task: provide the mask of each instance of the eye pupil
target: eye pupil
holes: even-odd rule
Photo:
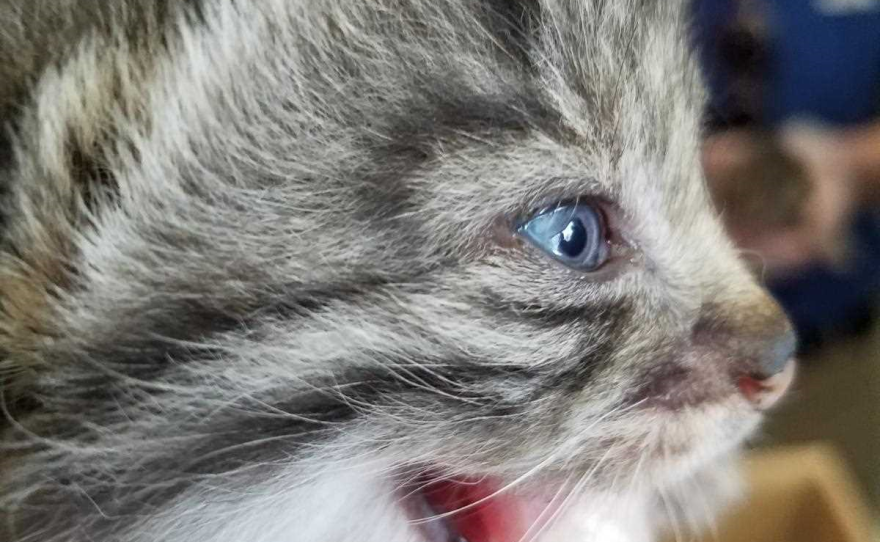
[[[571,220],[563,231],[558,234],[554,240],[557,247],[555,251],[558,255],[570,258],[575,258],[581,255],[587,247],[588,238],[586,230],[583,224],[580,220]]]

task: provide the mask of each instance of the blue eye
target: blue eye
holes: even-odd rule
[[[602,266],[608,258],[608,247],[603,216],[596,207],[587,203],[577,203],[558,206],[536,215],[518,227],[517,232],[538,247],[562,263],[574,269],[585,271],[593,271]]]

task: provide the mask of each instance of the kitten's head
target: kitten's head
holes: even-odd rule
[[[84,191],[89,220],[70,221],[61,274],[52,297],[29,308],[51,322],[51,342],[5,323],[7,360],[25,375],[14,387],[23,408],[22,423],[42,438],[17,433],[32,448],[34,468],[19,466],[15,499],[70,506],[94,532],[110,532],[116,519],[212,492],[219,480],[277,480],[277,474],[377,460],[409,508],[444,510],[506,485],[522,495],[660,487],[737,448],[785,388],[791,372],[792,331],[781,311],[740,264],[709,203],[697,154],[702,93],[686,34],[684,2],[413,0],[402,2],[272,2],[238,9],[219,1],[203,9],[194,29],[171,31],[145,87],[113,89],[133,96],[114,115],[88,117],[94,124],[138,111],[111,136],[128,143],[73,149],[101,165],[65,188]],[[27,193],[28,153],[53,146],[36,133],[22,136],[19,192]],[[6,290],[7,305],[27,314],[24,296]],[[450,525],[475,542],[495,539]],[[25,270],[29,248],[21,247],[17,266]],[[448,481],[472,483],[466,497]],[[55,142],[69,152],[79,136]]]

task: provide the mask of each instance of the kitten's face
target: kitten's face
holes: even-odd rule
[[[359,367],[391,378],[390,389],[370,396],[378,431],[389,439],[388,453],[415,471],[471,481],[489,475],[487,486],[507,483],[553,491],[573,472],[589,474],[590,489],[667,484],[736,449],[759,422],[762,410],[777,400],[791,379],[793,338],[784,314],[743,268],[709,204],[696,154],[700,94],[682,41],[679,8],[571,6],[528,12],[546,25],[540,43],[530,42],[531,61],[514,74],[505,58],[467,79],[432,80],[438,98],[451,103],[402,116],[402,132],[378,162],[394,162],[402,149],[420,160],[376,193],[362,194],[350,205],[389,215],[331,238],[360,243],[366,238],[378,252],[407,267],[403,279],[381,288],[365,314],[349,332],[378,327],[393,353]],[[530,236],[528,224],[556,212],[565,216],[547,236]],[[419,130],[426,115],[434,122]]]
[[[248,471],[300,472],[358,460],[377,461],[407,514],[443,513],[511,485],[502,516],[519,515],[524,525],[536,507],[575,490],[615,493],[661,487],[736,449],[790,379],[791,332],[785,318],[739,262],[708,202],[697,155],[701,91],[687,50],[680,2],[461,2],[276,5],[215,20],[213,31],[184,40],[170,85],[151,94],[150,127],[116,180],[123,196],[87,233],[75,258],[84,288],[73,291],[54,325],[62,339],[51,348],[79,355],[31,386],[49,413],[33,423],[95,450],[95,469],[117,477],[95,476],[88,455],[51,455],[51,469],[91,487],[100,506],[138,511],[146,494],[160,511],[192,497],[210,501],[212,483],[181,483],[180,472],[252,483]],[[523,534],[476,533],[472,524],[435,523],[405,536],[437,542],[460,535],[472,542],[490,542]],[[83,400],[79,392],[92,375],[127,393]],[[59,430],[66,405],[64,393],[82,402],[82,429]],[[92,532],[113,528],[104,512]],[[191,443],[179,449],[163,444],[177,438]],[[184,86],[205,95],[177,96]],[[208,61],[217,73],[193,69]]]

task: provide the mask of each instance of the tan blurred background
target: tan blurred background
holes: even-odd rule
[[[856,476],[861,490],[871,502],[875,513],[880,514],[880,324],[875,322],[870,331],[862,336],[840,339],[803,360],[799,377],[787,401],[770,417],[760,444],[766,446],[823,441],[833,444],[840,452]]]
[[[754,489],[747,504],[724,523],[717,539],[726,542],[880,542],[880,375],[880,152],[880,0],[699,0],[695,3],[694,32],[711,95],[702,157],[711,193],[731,236],[753,268],[792,317],[805,350],[799,376],[786,401],[771,416],[745,465]]]

